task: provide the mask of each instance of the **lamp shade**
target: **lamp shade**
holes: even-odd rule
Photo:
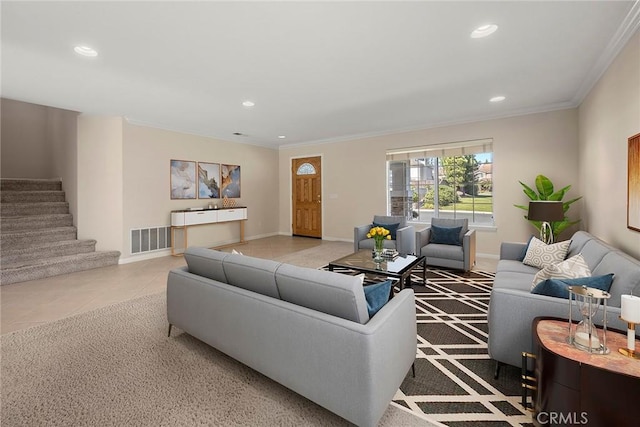
[[[535,221],[544,221],[548,222],[557,221],[561,221],[564,219],[563,202],[559,201],[548,201],[538,200],[536,201],[530,201],[528,210],[527,219]]]

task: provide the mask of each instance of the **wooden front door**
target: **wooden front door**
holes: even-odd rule
[[[309,157],[307,158],[292,159],[292,204],[293,208],[292,217],[293,218],[292,229],[293,235],[322,238],[322,216],[321,157]]]

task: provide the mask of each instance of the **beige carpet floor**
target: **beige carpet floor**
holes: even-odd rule
[[[1,337],[1,426],[187,426],[202,425],[225,426],[329,426],[349,425],[346,421],[177,329],[167,338],[166,299],[164,292],[128,301],[40,326],[7,334]],[[383,426],[428,426],[432,424],[411,414],[396,404],[391,404],[381,420]]]
[[[349,243],[333,241],[325,242],[320,246],[310,248],[274,258],[277,261],[304,267],[315,268],[319,268],[327,264],[331,261],[353,253],[353,244]]]

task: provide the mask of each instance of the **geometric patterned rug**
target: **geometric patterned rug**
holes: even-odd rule
[[[422,271],[412,275],[412,287],[415,292],[418,340],[417,358],[415,363],[416,378],[409,374],[402,384],[393,401],[434,422],[453,427],[500,426],[533,426],[531,414],[521,406],[520,369],[503,364],[498,380],[494,379],[495,362],[489,359],[486,342],[488,334],[487,315],[490,293],[494,277],[493,273],[474,270],[467,274],[453,270],[428,267],[426,285],[422,279]],[[345,270],[333,269],[340,272],[349,273]],[[367,281],[376,279],[367,277]]]

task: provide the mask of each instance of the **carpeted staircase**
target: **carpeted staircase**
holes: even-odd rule
[[[96,240],[77,240],[77,233],[60,180],[8,179],[1,179],[0,184],[0,227],[1,231],[0,246],[0,284],[4,285],[117,264],[120,255],[119,251],[95,251]]]

